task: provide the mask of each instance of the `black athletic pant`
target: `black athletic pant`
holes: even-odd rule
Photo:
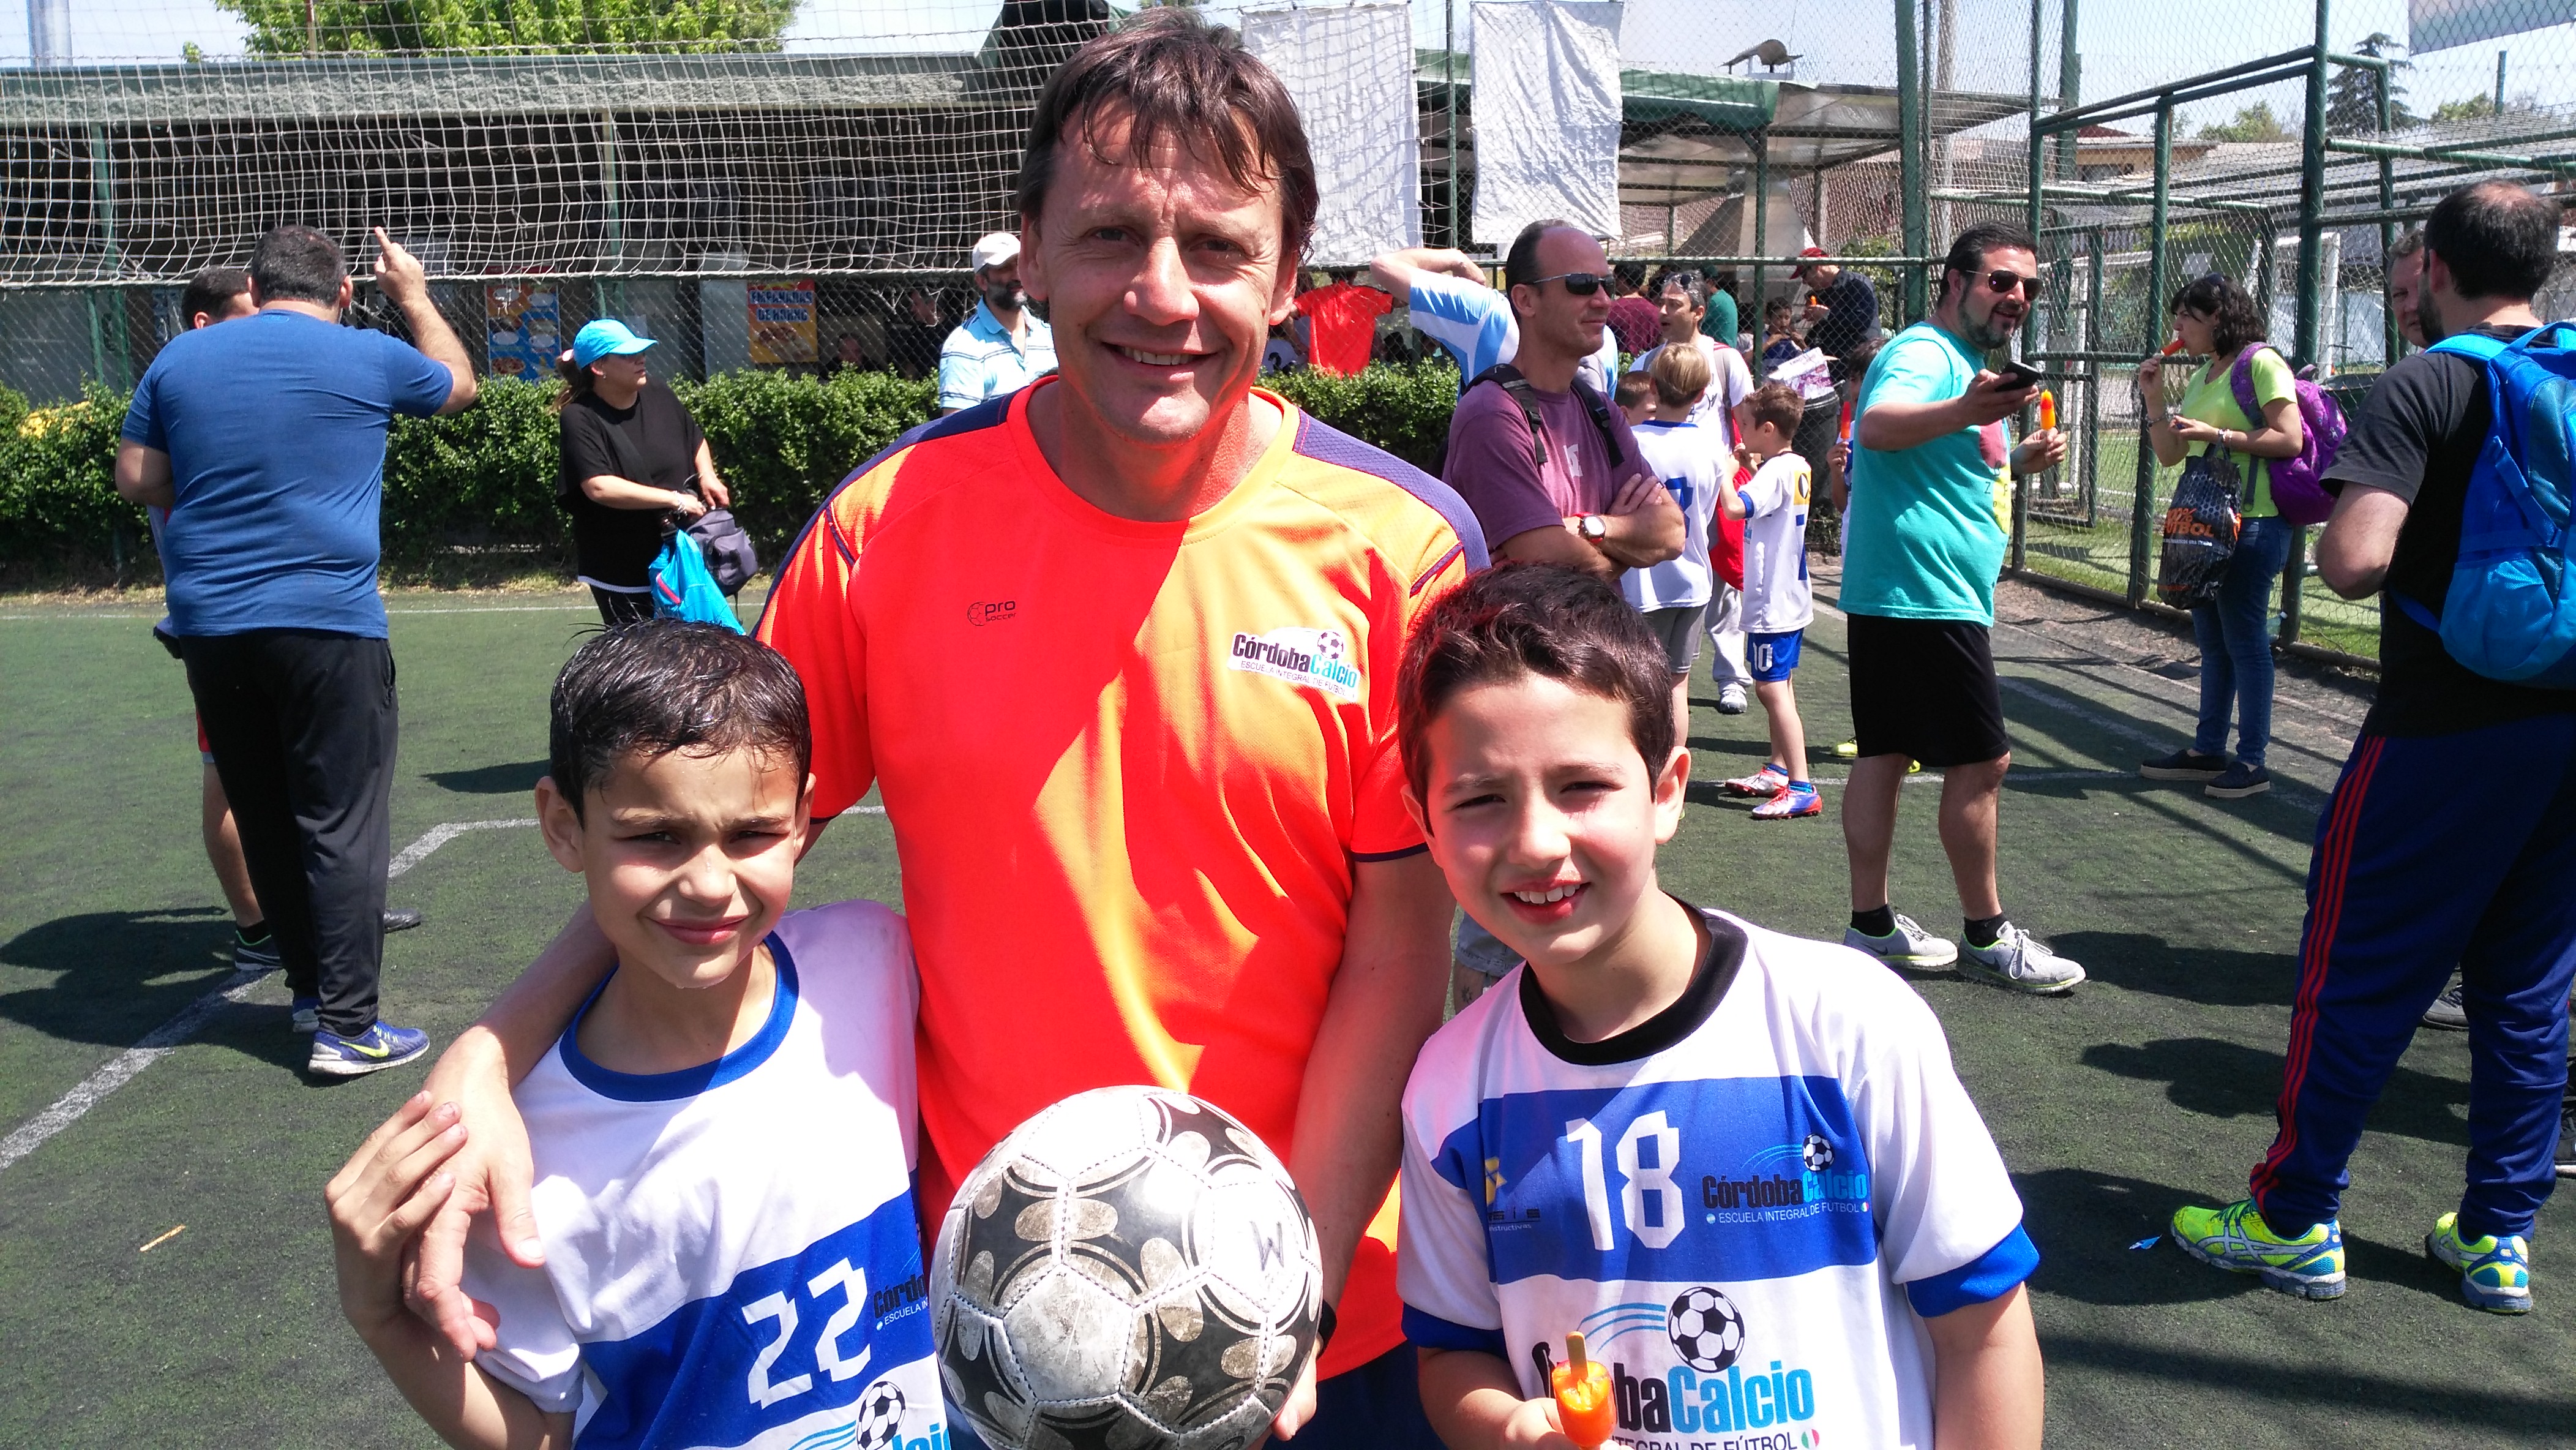
[[[593,584],[592,591],[604,624],[611,628],[655,618],[653,596],[649,593],[626,593],[604,589]]]
[[[346,1037],[362,1033],[376,1022],[389,844],[389,799],[398,730],[395,671],[388,641],[319,631],[275,630],[180,639],[190,687],[237,823],[246,863],[294,996],[320,997],[320,1026]]]

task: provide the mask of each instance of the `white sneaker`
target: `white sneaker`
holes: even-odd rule
[[[1895,932],[1883,937],[1873,937],[1862,932],[1855,926],[1847,926],[1844,944],[1869,954],[1890,965],[1923,968],[1946,966],[1957,960],[1958,950],[1956,943],[1934,936],[1905,914],[1895,914]]]
[[[2081,966],[2060,956],[2013,923],[2006,922],[1993,945],[1983,948],[1970,943],[1958,965],[1963,974],[2010,990],[2049,995],[2064,994],[2086,978]]]
[[[1717,707],[1720,713],[1726,715],[1740,715],[1746,712],[1748,705],[1747,693],[1741,683],[1729,682],[1722,686]]]
[[[1790,784],[1786,772],[1767,762],[1762,769],[1748,776],[1726,780],[1721,783],[1721,790],[1728,795],[1758,798],[1767,801]]]

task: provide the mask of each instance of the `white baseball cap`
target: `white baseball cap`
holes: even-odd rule
[[[975,244],[971,256],[972,267],[977,271],[1015,261],[1020,251],[1019,239],[1014,232],[995,232],[986,235]]]

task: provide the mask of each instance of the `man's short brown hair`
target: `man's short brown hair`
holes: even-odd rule
[[[1514,561],[1475,574],[1424,612],[1406,645],[1397,683],[1399,751],[1407,781],[1430,818],[1428,729],[1459,690],[1538,675],[1622,705],[1628,714],[1631,739],[1652,775],[1661,773],[1675,748],[1671,669],[1665,648],[1616,588],[1595,576],[1555,564]]]
[[[1665,344],[1659,348],[1649,370],[1660,404],[1677,409],[1692,406],[1705,393],[1713,378],[1714,371],[1705,352],[1698,346]]]
[[[1804,404],[1797,391],[1782,383],[1765,383],[1753,391],[1744,404],[1748,425],[1770,424],[1778,430],[1784,438],[1795,436],[1803,416]]]
[[[1141,11],[1115,31],[1084,43],[1050,77],[1034,105],[1015,191],[1015,205],[1024,222],[1039,217],[1055,172],[1059,145],[1085,144],[1101,159],[1099,126],[1106,120],[1127,120],[1126,164],[1143,166],[1165,141],[1177,143],[1192,155],[1217,162],[1236,185],[1248,191],[1278,189],[1283,213],[1283,240],[1287,253],[1303,253],[1319,206],[1315,168],[1298,110],[1276,74],[1246,50],[1231,28],[1209,26],[1186,6],[1159,6]]]

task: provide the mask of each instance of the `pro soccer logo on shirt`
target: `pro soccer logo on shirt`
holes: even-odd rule
[[[1351,645],[1347,635],[1335,628],[1284,627],[1257,636],[1243,632],[1233,634],[1227,665],[1230,669],[1263,674],[1300,686],[1308,686],[1345,701],[1357,701],[1363,677],[1350,661]]]

